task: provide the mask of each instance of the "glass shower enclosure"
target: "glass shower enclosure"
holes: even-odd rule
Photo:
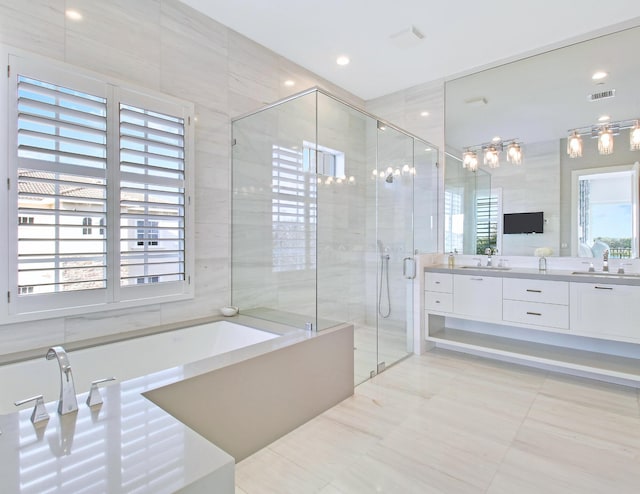
[[[303,329],[310,324],[319,331],[343,322],[352,323],[355,329],[355,383],[362,382],[413,351],[413,288],[416,254],[437,251],[437,148],[317,88],[314,88],[232,121],[232,304],[239,306],[243,314],[284,323]]]

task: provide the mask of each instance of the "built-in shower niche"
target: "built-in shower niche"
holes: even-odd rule
[[[309,322],[318,331],[343,322],[353,323],[356,329],[356,361],[362,361],[363,371],[357,381],[366,379],[382,359],[387,365],[411,352],[412,315],[411,281],[403,276],[403,267],[415,252],[436,252],[437,234],[437,148],[318,89],[312,89],[233,121],[232,210],[232,304],[240,307],[241,313],[305,328]],[[384,243],[388,258],[382,259],[377,246],[378,239]],[[385,302],[384,312],[379,311],[380,300]]]

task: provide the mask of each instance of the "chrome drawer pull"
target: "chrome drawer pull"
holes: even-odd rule
[[[542,291],[540,290],[530,289],[526,289],[527,292],[536,293],[542,293]]]
[[[526,312],[527,315],[541,316],[542,315],[541,313],[533,312]]]
[[[476,281],[483,281],[483,278],[470,278],[471,280]]]
[[[438,281],[433,282],[436,284],[440,284],[440,282]]]
[[[611,287],[606,287],[596,286],[593,288],[603,290],[613,290],[613,288]]]

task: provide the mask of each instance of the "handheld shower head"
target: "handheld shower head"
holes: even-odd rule
[[[386,178],[385,181],[386,183],[390,183],[390,184],[394,182],[394,177],[393,173],[389,173]]]

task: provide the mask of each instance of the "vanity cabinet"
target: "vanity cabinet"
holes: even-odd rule
[[[474,353],[557,370],[640,387],[640,289],[635,280],[610,279],[608,283],[596,283],[597,279],[576,278],[566,273],[542,274],[525,269],[518,277],[515,269],[506,274],[497,272],[468,274],[470,270],[437,268],[425,271],[424,312],[427,344],[453,350]]]
[[[561,281],[551,281],[527,279],[504,278],[503,283],[503,312],[502,317],[504,321],[567,330],[569,329],[569,283]]]
[[[608,337],[617,337],[626,340],[640,342],[640,287],[636,286],[606,284],[602,283],[581,283],[571,282],[570,287],[570,327],[572,331]]]
[[[458,314],[485,321],[493,321],[498,322],[502,320],[502,295],[503,291],[502,284],[502,278],[477,275],[463,275],[455,274],[453,277],[453,311]]]

